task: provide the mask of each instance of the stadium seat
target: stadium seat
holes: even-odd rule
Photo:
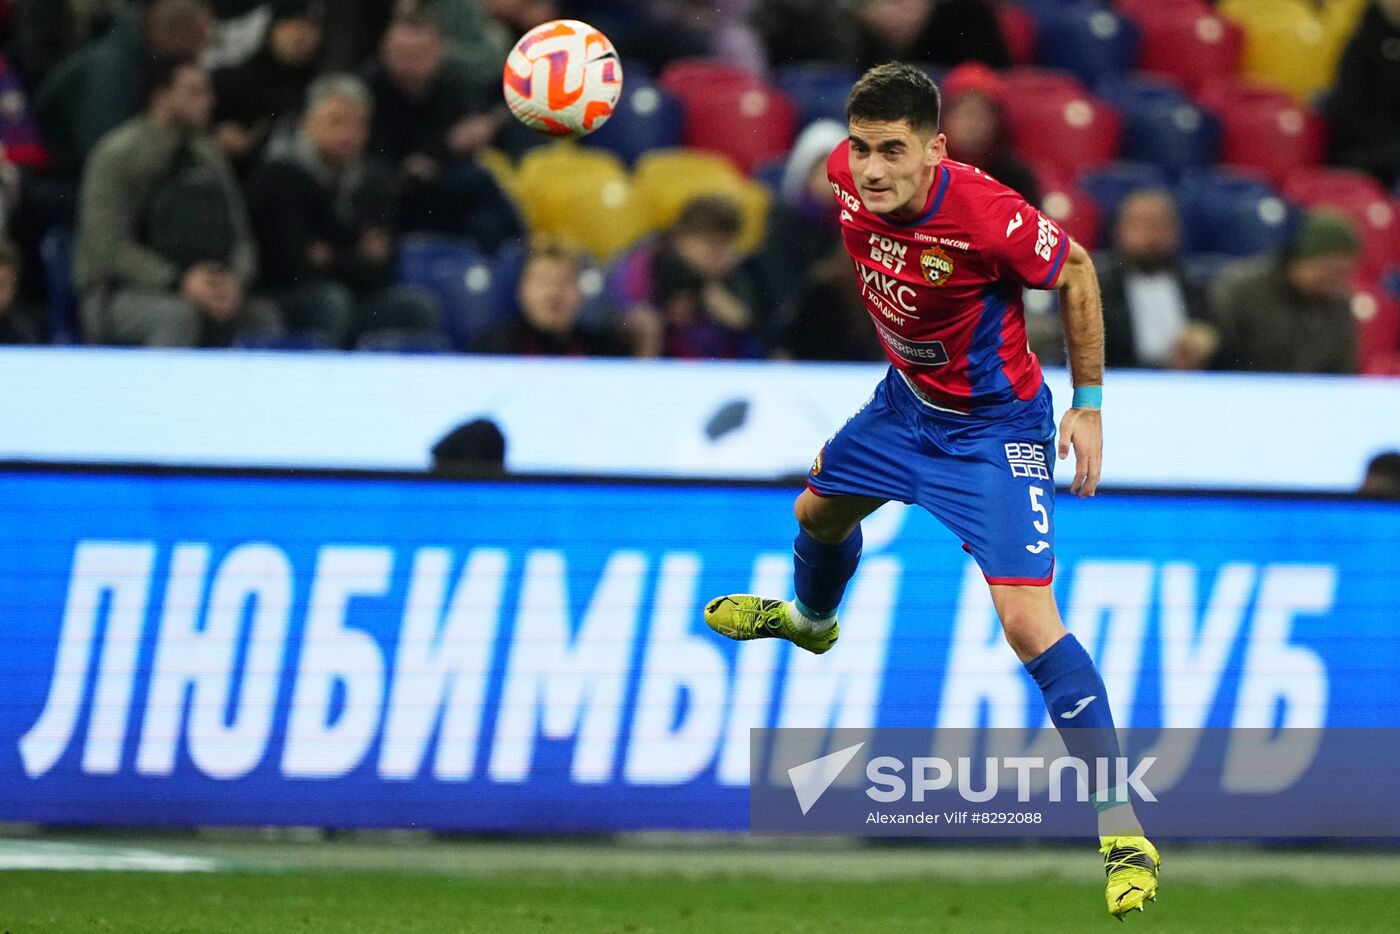
[[[235,337],[231,346],[236,349],[251,350],[307,352],[314,351],[321,351],[333,349],[320,334],[293,331],[285,334],[275,335],[260,333],[241,334]]]
[[[1326,208],[1344,214],[1352,221],[1363,244],[1362,276],[1379,276],[1387,267],[1400,262],[1400,211],[1374,177],[1358,171],[1332,168],[1300,169],[1290,176],[1283,189],[1284,195],[1292,201],[1309,209]]]
[[[1111,234],[1119,205],[1128,195],[1137,190],[1153,188],[1169,188],[1170,181],[1167,175],[1161,168],[1150,163],[1138,162],[1116,162],[1105,166],[1085,171],[1078,176],[1077,186],[1096,203],[1101,221],[1101,240],[1105,243],[1111,242]]]
[[[1300,103],[1307,104],[1316,93],[1331,86],[1335,76],[1338,50],[1332,46],[1324,21],[1306,0],[1222,0],[1218,7],[1221,15],[1239,24],[1244,32],[1242,71],[1246,76],[1283,87]]]
[[[851,88],[859,76],[858,72],[842,66],[812,63],[785,67],[776,74],[775,83],[794,103],[798,111],[798,122],[801,127],[820,119],[832,119],[845,123],[845,102]]]
[[[1243,33],[1238,25],[1220,17],[1206,4],[1198,0],[1119,0],[1118,9],[1135,23],[1139,33],[1137,68],[1149,74],[1178,80],[1189,93],[1195,94],[1209,81],[1237,74],[1243,50]]]
[[[584,145],[606,149],[631,165],[643,153],[652,149],[680,146],[682,138],[683,115],[680,103],[676,98],[643,77],[634,81],[629,73],[622,100],[614,113],[603,126],[583,139]]]
[[[626,166],[619,157],[607,150],[581,147],[571,142],[559,142],[531,150],[523,156],[516,172],[514,193],[531,229],[553,231],[569,223],[567,203],[576,189],[591,186],[600,189],[610,184],[626,184],[628,178]]]
[[[413,236],[402,240],[399,253],[399,278],[403,283],[420,287],[432,293],[439,301],[445,334],[457,350],[470,350],[478,338],[505,314],[497,298],[492,261],[473,247],[461,241],[441,237]]]
[[[1137,34],[1133,24],[1103,4],[1083,0],[1073,3],[1051,2],[1034,4],[1027,8],[1036,19],[1036,61],[1046,67],[1065,69],[1091,84],[1106,77],[1121,75],[1131,68],[1136,56]]]
[[[1352,307],[1357,326],[1357,360],[1359,372],[1371,375],[1400,376],[1400,299],[1375,286],[1359,288],[1353,298]]]
[[[631,181],[610,181],[603,184],[578,183],[562,186],[557,196],[558,211],[551,221],[538,227],[538,232],[560,236],[582,248],[597,260],[604,261],[629,247],[652,230],[649,213],[636,195]]]
[[[762,79],[754,74],[719,60],[700,58],[688,58],[671,62],[662,70],[657,83],[664,89],[683,101],[687,101],[694,95],[726,86],[750,87],[762,83]]]
[[[49,318],[48,325],[50,342],[56,344],[81,344],[82,338],[78,312],[78,302],[71,276],[73,230],[56,226],[46,234],[40,244],[40,252],[46,289]]]
[[[1215,162],[1219,143],[1219,125],[1215,118],[1186,97],[1176,85],[1159,79],[1136,78],[1103,82],[1098,86],[1098,93],[1119,111],[1123,119],[1123,154],[1124,158],[1154,163],[1174,174],[1189,169],[1203,168]]]
[[[1273,88],[1245,81],[1228,80],[1209,83],[1202,91],[1201,103],[1219,118],[1221,129],[1220,159],[1227,164],[1257,171],[1273,184],[1280,185],[1297,169],[1318,164],[1324,154],[1325,134],[1321,118],[1313,111],[1296,103],[1287,95]]]
[[[720,84],[682,99],[684,108],[683,137],[685,145],[728,155],[745,173],[767,159],[787,152],[793,143],[797,128],[797,109],[790,99],[780,91],[762,84]]]
[[[1221,253],[1242,256],[1281,249],[1287,243],[1296,222],[1296,212],[1270,186],[1251,175],[1217,168],[1211,172],[1187,173],[1175,188],[1181,210],[1187,251]]]
[[[489,146],[478,153],[477,160],[481,167],[485,169],[490,173],[502,190],[512,197],[516,198],[517,182],[515,166],[510,157],[504,151]]]
[[[1034,59],[1037,40],[1036,18],[1027,9],[1012,3],[1002,3],[996,5],[995,9],[1000,32],[1012,63],[1018,65],[1030,64]]]
[[[1046,166],[1059,173],[1071,175],[1080,168],[1109,162],[1118,154],[1122,120],[1109,104],[1083,90],[1073,78],[1062,73],[1017,69],[1007,73],[1003,102],[1014,148],[1028,161]]]
[[[744,221],[742,244],[746,251],[756,250],[762,240],[770,196],[762,184],[743,177],[728,159],[718,154],[683,150],[649,152],[639,160],[634,175],[636,193],[649,212],[650,228],[661,231],[673,224],[685,203],[700,194],[728,194],[740,205]]]
[[[1103,214],[1091,196],[1078,187],[1046,174],[1043,186],[1041,206],[1045,214],[1060,224],[1071,237],[1087,250],[1095,250],[1104,242],[1101,235],[1103,227]]]
[[[390,328],[382,328],[365,332],[356,343],[355,349],[361,351],[408,354],[439,354],[452,352],[453,347],[445,335]]]

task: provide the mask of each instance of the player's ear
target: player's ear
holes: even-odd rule
[[[947,140],[946,135],[940,132],[933,135],[929,140],[925,150],[926,162],[930,166],[939,164],[947,155],[946,144]]]

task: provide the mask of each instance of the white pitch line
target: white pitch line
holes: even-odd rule
[[[203,857],[176,855],[153,850],[73,843],[21,840],[0,840],[0,870],[113,871],[166,872],[178,873],[212,872],[222,868],[219,861]]]

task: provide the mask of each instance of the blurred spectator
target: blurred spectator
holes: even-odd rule
[[[779,342],[774,357],[807,361],[881,361],[886,357],[861,295],[858,276],[853,275],[849,259],[843,247],[839,246],[824,259],[814,265],[799,295],[795,316]]]
[[[505,463],[506,445],[505,437],[494,421],[486,418],[478,418],[459,425],[437,442],[431,450],[433,473],[449,476],[468,477],[500,476],[506,473]]]
[[[1388,451],[1377,455],[1368,463],[1365,476],[1359,494],[1387,499],[1400,500],[1400,451]]]
[[[506,28],[489,18],[483,0],[397,0],[399,13],[423,13],[435,18],[442,30],[452,59],[463,67],[470,80],[476,85],[491,86],[499,82],[506,55],[512,43]]]
[[[322,4],[317,0],[275,0],[270,6],[271,19],[261,48],[243,64],[213,72],[216,130],[220,142],[242,175],[246,175],[270,138],[290,138],[305,100],[306,88],[316,76],[321,42]]]
[[[401,216],[404,230],[437,232],[468,237],[488,251],[495,251],[503,241],[521,236],[524,231],[516,211],[488,171],[476,164],[475,154],[487,144],[505,117],[498,82],[490,90],[473,85],[459,66],[447,59],[440,27],[429,17],[415,14],[392,21],[382,41],[379,60],[368,73],[375,104],[371,136],[372,151],[398,168]]]
[[[1221,332],[1220,364],[1224,369],[1278,372],[1346,374],[1356,372],[1355,331],[1350,305],[1351,283],[1358,265],[1359,239],[1347,218],[1325,211],[1307,215],[1283,255],[1242,261],[1224,272],[1211,291],[1212,310]]]
[[[625,355],[625,349],[613,335],[590,330],[579,325],[579,315],[583,305],[583,295],[580,288],[581,254],[559,242],[543,242],[533,245],[522,271],[517,291],[519,316],[498,326],[484,336],[479,349],[486,353],[532,356],[559,356],[580,357]]]
[[[127,5],[127,0],[22,0],[15,9],[13,26],[14,40],[10,51],[28,87],[37,88],[56,65],[68,56],[103,36]]]
[[[759,258],[766,304],[774,311],[774,322],[780,326],[790,322],[806,279],[815,264],[842,245],[839,216],[825,166],[831,152],[847,135],[847,127],[834,121],[824,120],[812,123],[799,135],[787,160],[777,197],[772,201],[765,227],[765,238]]]
[[[1038,204],[1040,200],[1039,186],[1032,170],[1013,154],[1007,138],[1002,104],[1004,89],[1001,77],[985,65],[978,63],[967,63],[956,68],[946,76],[941,86],[943,101],[942,129],[947,136],[948,155],[955,160],[976,166],[1017,192],[1030,204]]]
[[[1375,0],[1364,13],[1342,57],[1330,102],[1332,152],[1334,162],[1371,172],[1389,187],[1400,181],[1400,0]]]
[[[16,302],[22,265],[21,255],[16,247],[7,240],[0,240],[0,344],[31,344],[41,342],[41,330],[29,310],[18,307]]]
[[[1117,217],[1114,253],[1098,264],[1105,328],[1105,363],[1111,367],[1147,367],[1192,370],[1206,368],[1217,348],[1219,337],[1209,322],[1203,295],[1196,283],[1190,280],[1180,264],[1181,224],[1174,198],[1166,190],[1144,189],[1128,195],[1120,204]]]
[[[292,330],[317,332],[330,346],[347,347],[363,332],[383,329],[438,333],[437,303],[425,292],[395,284],[396,243],[394,229],[392,181],[384,167],[365,159],[371,103],[368,89],[356,75],[340,74],[321,77],[311,85],[301,129],[284,156],[271,160],[260,169],[251,186],[251,209],[262,252],[265,284],[275,293]]]
[[[758,290],[752,276],[743,268],[739,242],[742,220],[739,208],[727,195],[704,195],[687,202],[674,226],[661,238],[643,245],[621,260],[615,273],[619,283],[620,301],[614,303],[625,310],[624,324],[633,337],[635,355],[693,359],[717,358],[724,359],[757,357],[760,345],[753,333]]]
[[[1010,60],[992,5],[986,0],[852,0],[848,3],[834,3],[829,0],[758,0],[753,19],[767,47],[769,62],[775,66],[810,60],[831,61],[863,69],[894,59],[947,66],[975,60],[999,69],[1008,65]]]
[[[974,61],[998,68],[1006,67],[1010,62],[993,6],[986,0],[858,0],[855,8],[860,44],[856,64],[861,70],[892,60],[900,60],[948,66]]]
[[[212,110],[212,93],[207,72],[192,62],[156,62],[150,69],[147,111],[119,127],[100,142],[83,176],[74,275],[81,294],[83,323],[88,342],[164,346],[225,346],[240,332],[275,333],[281,329],[277,309],[265,300],[250,298],[246,291],[256,272],[256,251],[241,192],[226,157],[207,131]]]
[[[195,59],[206,49],[214,26],[213,14],[205,0],[152,0],[142,8],[134,8],[120,17],[101,41],[79,50],[55,67],[36,96],[36,115],[56,170],[65,175],[75,176],[102,136],[142,111],[143,79],[147,65],[153,59]]]

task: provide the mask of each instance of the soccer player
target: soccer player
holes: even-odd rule
[[[838,639],[837,609],[861,555],[861,520],[888,500],[921,505],[961,538],[985,575],[1006,639],[1040,689],[1067,746],[1077,755],[1118,756],[1106,688],[1087,652],[1063,626],[1052,592],[1055,428],[1051,396],[1025,334],[1022,287],[1059,290],[1075,392],[1059,428],[1059,458],[1076,453],[1071,493],[1093,497],[1100,478],[1103,327],[1098,285],[1089,254],[1054,222],[978,168],[946,159],[946,137],[939,132],[940,91],[924,73],[906,64],[886,64],[868,70],[852,89],[847,104],[849,137],[830,156],[827,169],[864,302],[892,366],[865,405],[824,445],[795,504],[795,601],[741,594],[715,598],[704,609],[708,626],[733,640],[780,637],[816,654],[828,651]],[[1118,918],[1156,898],[1159,856],[1140,828],[1123,788],[1094,790],[1110,913]]]

